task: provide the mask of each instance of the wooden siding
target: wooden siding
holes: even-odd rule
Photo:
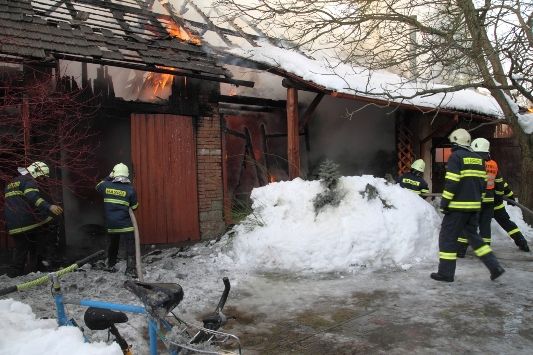
[[[196,148],[193,126],[192,117],[161,114],[133,114],[131,122],[131,137],[134,184],[138,193],[139,209],[135,212],[138,220],[141,240],[143,244],[171,244],[183,241],[200,239],[198,211]]]

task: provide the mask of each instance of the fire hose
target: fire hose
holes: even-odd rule
[[[139,231],[137,221],[132,209],[130,207],[129,212],[130,218],[131,218],[134,229],[135,245],[135,252],[136,266],[137,274],[139,281],[143,282],[143,276],[141,262],[140,241]]]
[[[12,286],[5,288],[0,289],[0,297],[17,291],[23,291],[33,287],[48,283],[50,280],[48,273],[46,275],[30,281],[25,282],[21,284]],[[85,258],[79,260],[75,262],[69,266],[61,269],[54,273],[59,277],[76,270],[87,262],[102,256],[105,255],[105,251],[101,250]]]
[[[532,216],[533,216],[533,210],[532,210],[520,203],[514,200],[508,198],[504,196],[503,199],[505,201],[509,204],[518,207],[523,211],[524,211]],[[424,193],[426,194],[421,194],[422,197],[441,197],[443,193]]]

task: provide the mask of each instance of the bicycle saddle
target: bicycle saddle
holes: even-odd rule
[[[122,312],[118,312],[106,309],[97,308],[89,307],[86,311],[84,315],[84,321],[87,327],[92,330],[104,330],[109,328],[115,324],[120,323],[124,323],[128,321],[128,318],[126,314]]]
[[[181,286],[176,283],[150,283],[128,280],[124,282],[124,287],[137,296],[143,303],[147,312],[151,315],[157,318],[163,318],[182,301],[184,293]]]

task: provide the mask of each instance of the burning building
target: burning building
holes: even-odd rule
[[[95,112],[89,119],[90,134],[88,141],[92,153],[82,173],[91,183],[108,174],[113,165],[120,160],[131,167],[140,205],[137,213],[142,244],[174,244],[219,236],[232,221],[231,210],[239,203],[245,203],[252,188],[274,181],[312,176],[322,159],[329,158],[341,163],[343,174],[399,174],[406,170],[415,158],[422,157],[433,166],[425,176],[432,182],[434,191],[440,191],[446,151],[445,137],[453,128],[491,121],[498,115],[495,111],[476,111],[468,102],[482,100],[491,108],[491,100],[473,92],[465,105],[464,95],[449,99],[437,110],[435,103],[443,100],[393,102],[378,95],[366,95],[352,87],[345,91],[330,81],[333,73],[318,65],[319,61],[292,49],[254,29],[245,29],[235,21],[218,17],[223,24],[213,22],[207,10],[200,8],[195,1],[183,1],[177,9],[173,5],[177,1],[85,0],[23,0],[0,3],[0,62],[15,64],[24,78],[36,70],[49,74],[55,82],[54,89],[77,93],[91,101]],[[102,232],[102,203],[89,184],[81,186],[80,172],[58,163],[57,177],[61,182],[50,194],[65,207],[63,244],[91,249]],[[364,72],[353,70],[343,80],[370,83],[373,79]],[[28,153],[20,156],[33,160],[30,138]],[[62,151],[58,162],[64,161],[72,152]],[[9,240],[3,234],[0,246],[6,249]],[[487,126],[483,135],[493,135],[491,126]],[[380,78],[378,85],[395,77]]]

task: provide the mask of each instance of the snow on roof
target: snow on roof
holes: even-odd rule
[[[235,35],[214,31],[211,25],[198,30],[209,45],[232,56],[280,69],[331,91],[351,95],[427,108],[441,108],[469,112],[501,118],[502,112],[493,96],[483,94],[473,89],[466,89],[454,92],[412,97],[418,89],[443,89],[447,86],[431,83],[415,83],[405,78],[387,71],[370,71],[364,68],[336,62],[326,54],[322,53],[313,58],[292,48],[283,48],[281,44],[274,44],[265,38],[263,33],[242,19],[228,19],[207,0],[170,0],[174,6],[186,20],[203,23],[210,20],[220,28],[231,30]],[[254,40],[245,39],[243,32],[250,35]],[[187,9],[182,15],[183,9]]]

